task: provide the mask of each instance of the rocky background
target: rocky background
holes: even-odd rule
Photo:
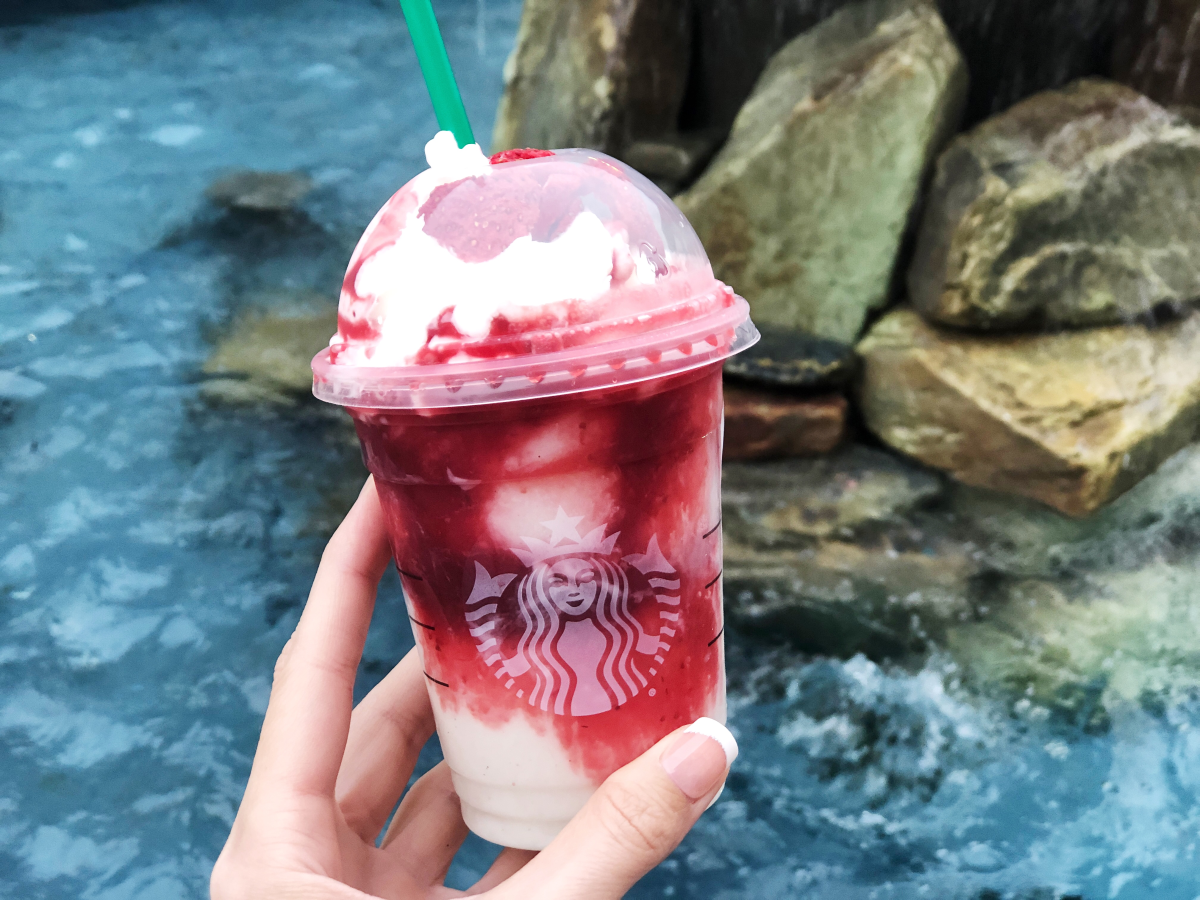
[[[732,721],[745,750],[724,799],[637,896],[1193,898],[1200,892],[1200,0],[527,0],[504,9],[504,49],[516,33],[491,146],[590,146],[610,152],[652,177],[680,203],[708,247],[716,271],[750,301],[764,341],[727,365],[724,589],[729,620]],[[216,625],[186,606],[208,635],[168,629],[134,649],[179,681],[203,683],[236,640],[257,641],[219,688],[231,710],[194,739],[181,732],[162,744],[171,763],[220,782],[167,802],[179,847],[195,842],[200,860],[170,871],[187,889],[140,892],[154,869],[144,859],[125,890],[97,863],[71,863],[56,837],[77,827],[66,800],[56,825],[19,825],[11,868],[0,847],[0,895],[5,868],[26,873],[14,891],[77,872],[99,871],[76,896],[141,897],[203,895],[204,855],[216,853],[254,745],[261,684],[247,714],[246,672],[268,671],[303,598],[320,543],[349,502],[363,475],[345,417],[309,397],[309,359],[335,329],[332,299],[361,224],[412,168],[432,119],[384,5],[362,4],[348,32],[344,4],[309,3],[318,26],[301,26],[292,6],[229,31],[210,12],[121,2],[152,20],[165,49],[178,33],[198,48],[185,78],[161,50],[171,100],[199,93],[204,108],[247,110],[223,128],[205,123],[236,149],[153,176],[171,226],[129,241],[148,286],[113,263],[111,291],[137,292],[137,304],[187,300],[186,352],[171,350],[187,425],[174,424],[175,393],[138,400],[145,413],[144,461],[115,425],[105,464],[129,470],[110,503],[141,517],[146,499],[180,496],[137,534],[170,549],[141,563],[147,571],[197,572],[196,546],[212,555],[208,589],[177,575],[169,587],[145,588],[175,605],[183,584],[215,615],[237,604],[242,618]],[[55,505],[27,492],[29,532],[1,561],[14,646],[41,627],[23,605],[62,570],[51,604],[75,603],[89,577],[130,605],[98,574],[73,570],[80,540],[64,541],[62,562],[53,562],[35,507],[50,510],[51,530],[101,518],[84,487]],[[0,411],[25,429],[25,409],[61,401],[41,384],[57,370],[37,357],[51,346],[50,324],[14,327]],[[240,46],[241,67],[260,61],[264,33],[300,75],[275,86],[269,109],[218,97],[225,43]],[[486,4],[455,7],[450,35],[461,79],[466,47],[488,63],[466,71],[477,123],[492,110],[502,53],[473,18]],[[106,670],[108,628],[45,613],[47,644],[88,648],[87,673]],[[7,247],[21,246],[22,221],[68,219],[50,207],[28,215],[35,177],[1,173]],[[12,479],[64,454],[100,452],[74,426],[51,440],[30,425]],[[89,283],[77,288],[81,334],[105,327],[131,341],[118,301]],[[110,408],[100,357],[75,357],[75,376],[95,382],[96,398],[61,392],[64,422]],[[368,654],[363,684],[374,683],[402,651],[404,620],[384,621]],[[78,160],[106,142],[84,118],[61,125],[71,149],[46,164],[90,173]],[[53,747],[57,732],[15,700],[0,710],[0,729]],[[6,264],[7,290],[50,304],[67,288]],[[349,91],[374,91],[365,122],[347,121],[336,141],[311,123],[336,119]],[[65,253],[85,254],[109,239],[73,209]],[[174,152],[190,138],[176,120],[191,114],[182,99],[148,141]],[[239,149],[258,121],[287,124],[270,146]],[[95,859],[124,826],[99,811]],[[221,572],[251,550],[265,558],[256,582],[240,571]],[[140,762],[164,797],[184,777]],[[16,24],[40,21],[55,4],[18,3]],[[170,468],[152,454],[156,434],[177,434]],[[76,697],[84,663],[69,662],[61,697]],[[22,110],[37,89],[14,79],[8,102]],[[95,37],[83,26],[67,45],[85,60]],[[327,59],[314,55],[335,21],[344,32]],[[108,360],[104,366],[166,367],[165,357]],[[112,199],[84,208],[96,219],[118,215]],[[120,531],[112,565],[134,556]]]
[[[1108,614],[1101,600],[1119,592],[1122,603],[1173,602],[1135,589],[1145,559],[1127,552],[1111,577],[1082,566],[1028,561],[1077,542],[1112,542],[1139,509],[1155,530],[1173,514],[1122,496],[1191,444],[1200,421],[1200,138],[1200,3],[1195,0],[984,0],[755,0],[525,0],[490,148],[588,146],[619,156],[672,194],[703,240],[717,273],[748,299],[764,340],[727,365],[726,599],[732,621],[816,652],[889,658],[946,646],[972,665],[985,658],[1022,692],[1039,681],[1037,657],[1017,636],[1013,658],[998,652],[994,632],[1040,634],[1050,617],[1067,643],[1102,639],[1065,622]],[[332,330],[332,313],[317,297],[295,295],[284,304],[252,301],[222,335],[206,365],[203,392],[215,402],[291,405],[308,389],[308,355]],[[209,216],[173,239],[284,232],[294,252],[312,182],[300,173],[234,172],[209,186]],[[1129,631],[1105,629],[1103,640],[1145,640],[1143,616],[1129,612]],[[1083,680],[1111,659],[1091,646]]]
[[[812,650],[906,648],[954,618],[978,615],[977,587],[993,592],[1003,572],[968,553],[962,512],[942,511],[946,534],[904,552],[886,529],[973,487],[992,505],[1063,518],[1063,528],[1081,527],[1195,439],[1200,415],[1200,195],[1200,22],[1198,0],[942,0],[755,0],[525,0],[490,148],[588,146],[619,156],[671,192],[700,234],[718,274],[748,299],[765,339],[727,366],[728,594],[732,614],[749,624],[770,622]],[[285,319],[248,311],[228,330],[205,367],[207,395],[227,401],[290,403],[307,385],[307,354],[331,329],[331,312],[313,298],[293,298]],[[304,230],[295,210],[313,186],[302,174],[235,172],[210,186],[213,227]]]

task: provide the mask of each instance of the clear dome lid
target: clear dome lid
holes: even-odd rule
[[[641,381],[720,361],[757,340],[746,303],[715,278],[702,245],[685,217],[664,193],[643,176],[613,158],[591,150],[511,151],[486,159],[475,145],[461,150],[440,136],[428,148],[431,167],[395,194],[371,222],[354,251],[341,292],[338,332],[313,362],[315,395],[332,403],[365,408],[432,408],[546,396]]]

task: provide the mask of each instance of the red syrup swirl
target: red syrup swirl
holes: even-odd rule
[[[408,185],[389,200],[364,234],[344,278],[339,313],[339,334],[331,352],[334,364],[349,345],[365,345],[368,358],[381,335],[383,309],[375,297],[359,295],[356,282],[364,264],[397,241],[414,210],[422,229],[467,264],[485,262],[505,251],[517,238],[528,237],[545,244],[559,237],[584,209],[583,198],[593,192],[605,197],[611,213],[625,228],[629,246],[653,262],[657,279],[652,286],[626,282],[633,270],[633,260],[614,256],[611,290],[601,297],[588,300],[568,297],[540,308],[499,312],[486,336],[469,339],[460,335],[451,340],[431,329],[425,344],[409,362],[418,365],[441,364],[459,356],[492,359],[546,352],[629,334],[629,325],[618,321],[649,306],[660,307],[662,297],[678,296],[681,300],[695,288],[687,274],[670,271],[655,223],[649,215],[642,191],[621,169],[601,159],[570,169],[513,166],[502,178],[472,177],[437,186],[417,210],[417,195]],[[554,156],[554,152],[527,148],[496,153],[489,162],[494,166]],[[676,316],[687,316],[695,311],[663,310],[653,323],[643,320],[635,330],[669,325]],[[647,295],[658,301],[647,304]]]
[[[538,733],[556,736],[575,769],[596,783],[671,731],[715,710],[723,689],[719,508],[721,392],[720,366],[646,383],[537,401],[484,405],[461,410],[352,411],[368,467],[375,474],[392,545],[429,678],[442,708],[497,727],[520,716]],[[561,615],[541,629],[541,652],[526,637],[533,629],[528,599],[554,565],[582,583],[589,571],[622,586],[626,615],[615,627],[571,624],[599,616],[606,587],[595,588],[592,608],[582,616]],[[539,667],[549,673],[537,698]],[[481,635],[471,633],[487,620],[495,623]],[[590,634],[591,652],[576,637]],[[595,661],[590,672],[579,660]]]
[[[554,152],[549,150],[530,148],[520,148],[501,151],[490,156],[488,161],[493,165],[502,164],[508,162],[553,156]]]

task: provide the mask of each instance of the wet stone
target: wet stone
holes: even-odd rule
[[[729,385],[725,389],[725,422],[723,453],[726,460],[767,459],[821,455],[830,452],[842,442],[846,434],[848,402],[840,394],[820,397],[792,397],[773,392],[748,389]]]
[[[756,322],[788,327],[846,343],[856,339],[869,313],[888,302],[898,253],[925,174],[959,122],[966,86],[966,69],[933,4],[919,0],[889,0],[848,6],[781,49],[769,63],[735,121],[729,139],[698,181],[676,200],[705,244],[716,274],[748,299]]]
[[[724,530],[727,538],[759,547],[810,546],[813,541],[829,538],[852,539],[869,529],[901,523],[908,512],[937,500],[943,493],[943,479],[937,474],[920,468],[889,453],[854,444],[832,456],[820,459],[753,464],[726,464],[723,478]]]
[[[1176,707],[1200,687],[1200,602],[1193,587],[1198,567],[1195,548],[1200,545],[1200,445],[1192,444],[1173,456],[1159,470],[1109,506],[1084,520],[1071,519],[1017,498],[966,488],[953,489],[946,510],[977,541],[990,584],[973,620],[950,628],[945,645],[972,683],[985,692],[1042,709],[1060,723],[1100,731],[1131,706]]]
[[[773,635],[808,651],[844,656],[862,652],[875,659],[921,651],[942,640],[949,625],[973,618],[973,580],[980,571],[968,548],[951,541],[938,541],[914,551],[899,551],[885,540],[866,544],[830,540],[805,549],[759,550],[732,542],[725,544],[724,582],[726,614],[735,626],[752,633]]]
[[[852,380],[856,369],[856,357],[852,346],[792,329],[778,327],[765,323],[757,323],[762,336],[758,343],[728,360],[725,365],[725,374],[742,382],[768,387],[802,391],[812,391],[843,388]]]
[[[854,445],[830,457],[814,460],[726,465],[723,493],[725,548],[724,586],[727,615],[737,628],[782,637],[804,649],[841,655],[863,652],[876,657],[918,650],[945,633],[947,625],[971,617],[974,581],[980,570],[972,545],[951,535],[949,527],[920,520],[919,511],[937,502],[944,492],[941,478],[878,450]]]
[[[306,174],[295,172],[264,172],[248,170],[239,170],[214,181],[206,190],[206,196],[214,203],[224,208],[263,213],[280,213],[292,210],[312,189],[312,180]]]
[[[1071,516],[1086,516],[1132,487],[1193,438],[1200,423],[1200,314],[1158,328],[1130,325],[1053,334],[988,337],[935,329],[910,310],[900,309],[882,318],[858,347],[863,364],[859,401],[867,427],[892,447],[967,484],[1030,497]]]
[[[1131,89],[1111,82],[1087,80],[1034,96],[955,140],[939,160],[908,277],[910,300],[925,317],[942,324],[976,330],[1029,330],[1114,324],[1180,307],[1200,297],[1200,131]]]
[[[981,621],[950,628],[946,645],[968,675],[987,690],[1022,697],[1045,708],[1063,722],[1090,731],[1107,729],[1114,712],[1130,706],[1169,707],[1200,691],[1200,605],[1190,582],[1195,570],[1159,562],[1128,572],[1092,573],[1084,581],[1025,580],[1014,582],[989,599],[988,615]]]
[[[218,342],[203,366],[203,372],[212,378],[203,384],[203,394],[210,400],[239,404],[274,403],[293,403],[307,397],[312,385],[311,359],[328,341],[337,328],[336,310],[313,313],[251,312],[236,321],[227,335]]]
[[[653,181],[668,194],[672,194],[691,183],[702,167],[707,164],[717,150],[723,138],[723,134],[710,130],[705,131],[664,136],[656,139],[638,140],[631,143],[624,149],[621,156],[622,160]]]

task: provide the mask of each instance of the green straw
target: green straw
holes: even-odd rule
[[[400,0],[401,4],[440,129],[451,131],[460,147],[465,147],[475,141],[430,0]]]

